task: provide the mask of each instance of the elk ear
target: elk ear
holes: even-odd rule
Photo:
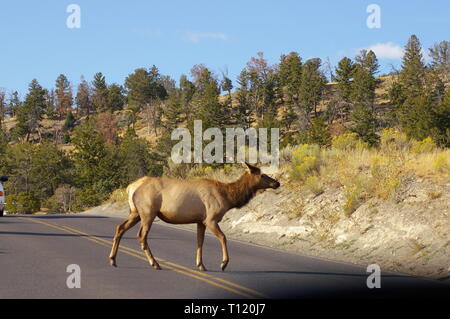
[[[260,168],[257,167],[250,164],[246,162],[245,163],[245,164],[249,170],[251,174],[258,175],[262,174],[261,173],[261,172]]]

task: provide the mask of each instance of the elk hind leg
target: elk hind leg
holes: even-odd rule
[[[120,241],[123,235],[127,230],[131,228],[140,220],[140,216],[135,212],[132,211],[127,219],[116,227],[116,231],[115,234],[111,251],[109,257],[109,261],[111,265],[115,267],[117,266],[116,261],[116,257],[117,253],[120,243]]]

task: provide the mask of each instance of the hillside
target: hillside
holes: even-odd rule
[[[332,148],[327,150],[316,150],[309,146],[296,149],[288,148],[282,151],[281,168],[273,170],[262,168],[264,172],[280,180],[282,186],[276,190],[269,190],[257,195],[246,207],[232,210],[226,214],[221,224],[222,229],[233,238],[294,252],[364,265],[378,263],[382,270],[390,270],[442,279],[449,278],[450,266],[447,259],[450,254],[450,239],[448,233],[450,226],[450,151],[413,142],[404,144],[403,136],[391,131],[383,134],[382,148],[376,150],[358,146],[350,143],[344,144],[336,137]],[[89,210],[86,214],[100,214],[125,217],[128,212],[125,190],[117,190],[109,201],[102,206]],[[181,175],[194,178],[206,177],[228,182],[236,180],[244,170],[237,165],[223,169],[187,170]],[[303,161],[312,157],[318,158],[317,166],[305,171],[300,168]],[[179,227],[195,230],[195,224]],[[181,173],[174,168],[172,172]]]
[[[448,236],[450,225],[450,150],[441,148],[429,137],[418,141],[408,138],[405,133],[393,128],[378,130],[379,146],[371,147],[354,133],[348,133],[348,126],[352,124],[347,117],[337,117],[325,127],[332,137],[327,147],[320,147],[314,143],[293,143],[281,149],[281,167],[266,173],[281,180],[282,187],[275,191],[267,191],[259,195],[243,208],[230,211],[223,220],[222,227],[231,237],[291,251],[360,264],[378,263],[382,269],[393,270],[437,278],[448,278],[450,270],[447,257],[450,253],[450,240]],[[122,175],[116,174],[116,170],[132,170],[149,160],[147,156],[131,158],[130,165],[125,167],[115,156],[130,156],[143,150],[146,146],[133,138],[127,149],[113,143],[117,135],[122,137],[130,126],[122,123],[130,112],[127,108],[110,113],[100,113],[95,121],[89,123],[85,116],[78,117],[73,129],[64,131],[64,120],[53,120],[46,117],[40,122],[38,133],[30,134],[30,141],[37,145],[44,138],[56,143],[58,148],[67,151],[74,150],[73,140],[78,127],[88,124],[78,136],[88,139],[95,135],[99,137],[88,141],[96,147],[94,154],[86,154],[86,177],[88,187],[81,190],[69,185],[55,185],[55,194],[47,201],[38,202],[30,210],[40,206],[42,213],[54,213],[56,208],[68,212],[80,211],[87,206],[95,206],[110,195],[110,199],[101,206],[90,209],[88,213],[126,216],[128,210],[123,187],[110,194],[114,185],[124,185]],[[177,178],[194,177],[210,177],[226,182],[236,179],[243,171],[238,165],[227,165],[223,167],[175,165],[168,162],[163,171],[164,175]],[[147,140],[156,151],[168,151],[155,147],[163,135],[167,119],[161,118],[162,125],[155,131],[147,119],[147,114],[143,110],[132,125],[138,138]],[[376,78],[378,85],[375,91],[374,115],[382,119],[391,108],[386,92],[394,80],[391,76]],[[326,112],[336,89],[336,83],[328,83],[317,107],[318,115]],[[16,118],[6,118],[3,123],[6,130],[10,131],[16,124]],[[286,106],[280,105],[275,119],[282,121]],[[299,135],[299,125],[295,120],[288,133]],[[21,195],[18,209],[34,199]],[[78,202],[71,208],[73,198],[83,198],[83,202]],[[91,172],[99,174],[105,181],[90,176]],[[232,93],[233,108],[236,108],[236,93]],[[63,143],[64,134],[69,134],[69,143]],[[228,99],[227,95],[219,97],[223,104]],[[104,162],[97,155],[102,154],[109,160]],[[71,172],[79,172],[76,162]],[[17,179],[18,190],[24,184]],[[40,180],[41,169],[35,174]],[[187,126],[183,120],[178,126]],[[97,197],[97,189],[103,192]],[[104,165],[98,169],[97,163]],[[143,174],[136,170],[135,175]]]
[[[63,143],[62,139],[64,132],[64,120],[58,119],[51,119],[44,115],[44,119],[40,121],[40,130],[42,137],[52,140],[60,144],[61,149],[73,149],[70,143]],[[376,91],[374,106],[375,112],[380,117],[386,113],[390,106],[387,96],[388,89],[394,80],[394,76],[382,76],[376,79],[378,84]],[[133,126],[138,137],[143,138],[154,144],[162,134],[162,129],[158,127],[157,131],[158,135],[154,132],[146,119],[146,113],[143,111],[138,114],[136,123]],[[336,82],[331,82],[326,84],[324,95],[317,108],[319,113],[326,112],[326,107],[330,102],[332,96],[336,89]],[[345,132],[345,127],[351,123],[338,118],[329,125],[329,129],[332,136]],[[6,117],[3,121],[3,125],[6,131],[10,131],[17,123],[16,117]],[[114,111],[112,119],[118,123],[125,115],[131,112],[128,110]],[[232,92],[232,109],[235,109],[238,104],[237,96],[237,92]],[[279,110],[277,116],[278,120],[282,121],[282,116],[286,108],[282,105]],[[117,134],[120,136],[124,134],[127,128],[125,125],[119,126]],[[289,133],[293,134],[297,133],[299,129],[295,121]],[[86,120],[86,116],[82,116],[74,123],[77,127]],[[223,103],[229,98],[228,94],[224,94],[218,98]],[[31,135],[31,141],[39,141],[39,135],[35,133]],[[177,126],[185,127],[187,123],[183,122]],[[163,118],[162,123],[168,120]]]

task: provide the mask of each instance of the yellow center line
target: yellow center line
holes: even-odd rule
[[[269,298],[268,296],[250,288],[240,285],[218,277],[210,275],[200,271],[191,269],[187,267],[177,264],[161,258],[156,258],[159,263],[163,263],[169,265],[180,268],[185,271],[188,271],[197,275],[212,279],[240,289],[251,293],[263,298]],[[84,236],[94,238],[99,241],[103,242],[109,245],[111,245],[110,241],[85,233],[75,229],[68,226],[61,226],[60,227],[66,228],[70,231],[77,233]],[[121,245],[119,250],[127,250],[133,253],[137,253],[139,255],[145,256],[142,252],[123,245]]]
[[[255,298],[255,296],[265,298],[269,298],[268,296],[250,288],[246,287],[224,279],[195,270],[186,267],[161,258],[156,258],[158,262],[163,264],[167,268],[178,273],[194,278],[215,286],[226,290],[247,298]],[[85,233],[71,227],[49,223],[34,218],[20,217],[22,219],[38,223],[70,233],[75,234],[92,242],[109,247],[111,246],[111,242],[107,240]],[[143,252],[139,251],[123,245],[118,249],[122,252],[142,260],[147,261],[146,257],[144,256]],[[229,286],[225,286],[217,282],[220,282]],[[233,287],[238,289],[231,288]]]

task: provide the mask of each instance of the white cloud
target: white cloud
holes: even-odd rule
[[[371,50],[376,54],[377,58],[396,59],[400,59],[403,57],[404,51],[402,47],[392,42],[387,42],[385,43],[377,43],[367,48],[367,50]]]
[[[202,40],[205,39],[220,40],[224,41],[228,40],[228,36],[225,34],[220,32],[216,33],[212,32],[190,32],[190,31],[185,33],[185,39],[190,42],[194,43],[198,43]]]
[[[161,29],[157,28],[139,27],[141,28],[134,28],[131,30],[133,33],[145,36],[154,37],[160,37],[162,36],[162,32]]]

